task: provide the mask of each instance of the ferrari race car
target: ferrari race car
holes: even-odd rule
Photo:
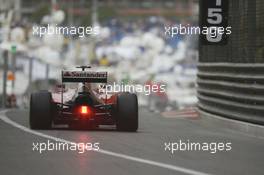
[[[31,129],[50,129],[53,125],[66,124],[71,128],[91,129],[99,127],[99,125],[116,125],[116,129],[119,131],[125,131],[136,132],[138,128],[138,103],[136,94],[128,92],[121,92],[109,94],[96,94],[94,90],[87,88],[87,84],[91,86],[91,83],[107,83],[107,72],[98,72],[86,71],[87,68],[92,68],[89,66],[78,66],[83,70],[79,71],[62,71],[62,84],[59,91],[52,92],[46,91],[40,91],[36,93],[32,93],[30,99],[30,125]],[[82,87],[79,89],[72,89],[75,93],[66,92],[65,85],[64,83],[68,83],[72,82],[80,83]]]

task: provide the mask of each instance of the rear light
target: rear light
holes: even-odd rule
[[[86,106],[81,106],[81,114],[87,114],[88,112],[88,107]]]
[[[90,106],[80,106],[80,107],[79,111],[81,115],[88,116],[90,116],[92,114],[92,110],[88,107]]]

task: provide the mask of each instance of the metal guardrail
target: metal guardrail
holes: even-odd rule
[[[224,26],[226,21],[228,26],[232,27],[232,34],[226,37],[226,43],[216,43],[200,42],[199,47],[198,83],[198,90],[199,106],[202,110],[230,118],[260,124],[264,124],[264,38],[264,0],[238,0],[220,1],[200,0],[200,25],[209,23],[208,18],[211,20],[208,10],[215,10],[215,2],[222,2],[217,8],[223,13],[218,13],[224,17],[220,21],[224,24],[218,24]]]
[[[198,69],[199,69],[197,82],[198,88],[199,108],[205,111],[226,117],[239,120],[260,124],[264,124],[264,64],[252,63],[198,63]]]

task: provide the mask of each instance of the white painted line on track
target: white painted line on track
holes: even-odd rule
[[[146,164],[150,165],[167,169],[179,172],[186,174],[197,175],[207,175],[209,174],[193,170],[186,168],[181,167],[169,164],[167,164],[155,161],[145,159],[131,156],[106,150],[101,149],[97,151],[96,152],[116,157],[121,158],[132,161]],[[6,123],[11,125],[25,132],[42,137],[48,139],[54,140],[55,141],[62,142],[70,144],[75,143],[61,138],[59,138],[52,136],[33,130],[30,129],[24,126],[17,123],[5,116],[5,112],[7,111],[1,111],[0,114],[0,119]]]

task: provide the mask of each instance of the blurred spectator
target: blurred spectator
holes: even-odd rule
[[[102,58],[100,59],[99,64],[101,66],[109,66],[109,61],[106,55],[104,54]]]

